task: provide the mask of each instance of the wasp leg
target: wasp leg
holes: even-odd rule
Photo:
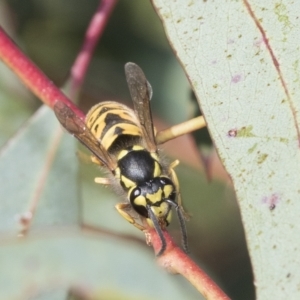
[[[175,186],[175,188],[177,192],[177,202],[178,204],[181,208],[183,211],[182,204],[181,195],[179,183],[177,175],[175,171],[174,170],[175,167],[179,165],[180,161],[178,160],[176,160],[172,162],[169,167],[169,174]]]
[[[104,164],[98,159],[94,156],[90,156],[90,160],[95,164],[96,164],[100,166],[104,166]]]
[[[105,185],[109,185],[111,184],[111,180],[108,178],[97,177],[94,179],[95,183]],[[94,163],[100,166],[104,166],[103,163],[94,156],[90,156],[90,160]]]
[[[169,174],[175,186],[175,188],[177,192],[177,203],[172,202],[169,202],[176,210],[180,225],[180,227],[182,235],[182,245],[185,252],[187,253],[189,252],[188,245],[187,236],[187,232],[185,222],[188,218],[188,215],[184,210],[182,206],[182,202],[179,184],[178,178],[176,173],[173,169],[179,164],[179,160],[175,160],[169,167]]]
[[[80,161],[85,162],[83,163],[89,164],[91,161],[91,156],[80,150],[77,150],[76,154]]]
[[[183,215],[186,220],[189,220],[190,217],[189,214],[184,211],[182,204],[180,188],[178,178],[176,173],[173,169],[179,165],[179,160],[177,159],[171,163],[169,167],[169,175],[170,175],[173,182],[175,186],[175,188],[177,192],[177,202],[179,207],[182,212]]]
[[[132,206],[128,203],[120,203],[116,205],[115,206],[115,207],[122,217],[124,218],[130,223],[140,230],[142,231],[146,230],[144,229],[146,228],[136,222],[135,219],[126,211]]]
[[[79,150],[78,152],[77,150],[77,156],[79,159],[81,161],[87,164],[90,164],[91,162],[97,165],[102,167],[105,166],[101,161],[94,156],[93,155],[89,155],[84,152]]]
[[[175,188],[177,192],[177,201],[178,205],[180,208],[183,214],[185,219],[188,220],[190,219],[190,215],[184,211],[182,204],[182,200],[181,196],[180,187],[177,175],[175,171],[174,170],[175,167],[179,165],[180,161],[178,160],[174,160],[169,167],[169,174],[175,186]]]
[[[108,178],[97,177],[94,179],[95,183],[105,185],[110,185],[111,183],[110,179]]]
[[[185,122],[175,125],[165,130],[159,131],[156,135],[156,144],[162,144],[168,141],[177,137],[205,127],[206,123],[203,116],[199,116],[199,117],[194,118]]]

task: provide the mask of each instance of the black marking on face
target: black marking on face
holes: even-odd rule
[[[149,218],[148,212],[145,206],[139,205],[135,205],[133,201],[132,206],[137,213],[146,218]]]
[[[141,215],[148,218],[148,212],[145,206],[154,207],[160,207],[166,200],[170,201],[175,202],[176,194],[175,188],[171,180],[167,178],[156,177],[150,180],[139,185],[131,191],[129,200],[134,209]],[[165,186],[169,186],[174,189],[166,199],[164,191]],[[145,198],[145,204],[140,204],[144,202],[140,200],[140,197]],[[167,210],[165,217],[167,217],[169,213]],[[172,208],[170,207],[169,211]]]

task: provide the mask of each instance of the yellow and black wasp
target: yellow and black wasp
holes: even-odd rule
[[[54,111],[61,124],[93,153],[92,161],[105,167],[113,174],[112,179],[102,178],[96,178],[96,182],[103,184],[110,184],[111,180],[117,181],[127,196],[126,202],[115,205],[118,212],[128,221],[141,230],[145,230],[145,226],[130,213],[130,209],[134,209],[138,215],[157,231],[162,245],[158,255],[162,254],[166,248],[166,242],[162,230],[170,224],[172,207],[176,211],[179,221],[181,230],[184,250],[188,253],[187,236],[184,213],[181,203],[178,180],[173,168],[179,163],[176,161],[167,167],[159,158],[155,131],[153,125],[150,104],[150,99],[152,95],[152,89],[140,67],[133,63],[126,63],[125,72],[128,85],[134,106],[134,110],[118,102],[108,101],[102,102],[91,108],[86,117],[85,122],[78,117],[67,105],[61,102],[57,102],[54,107]]]

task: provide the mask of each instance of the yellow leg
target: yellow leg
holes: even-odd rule
[[[179,160],[176,160],[172,162],[169,167],[169,174],[175,186],[175,188],[177,192],[177,202],[180,207],[182,207],[181,198],[180,188],[178,178],[176,172],[174,170],[175,167],[179,165]]]
[[[181,196],[180,187],[177,175],[174,169],[175,167],[179,165],[180,161],[178,160],[176,160],[172,162],[169,167],[169,174],[175,186],[175,188],[177,192],[177,201],[178,205],[182,211],[183,214],[185,219],[188,220],[189,218],[189,214],[184,211],[182,204],[182,200]]]
[[[91,156],[90,158],[92,162],[100,166],[103,166],[103,163],[98,159],[94,156]]]
[[[91,161],[91,156],[80,150],[77,150],[76,154],[80,161],[85,162],[83,163],[89,164]]]
[[[110,179],[109,178],[105,178],[97,177],[94,179],[95,183],[105,185],[110,185],[111,183]]]
[[[136,219],[132,217],[127,211],[132,206],[128,203],[120,203],[116,205],[115,206],[115,207],[122,217],[126,219],[126,220],[137,228],[142,231],[144,231],[146,228],[139,224],[134,220]]]
[[[88,164],[89,163],[91,162],[95,164],[100,166],[104,166],[102,162],[94,156],[93,155],[89,155],[84,152],[81,151],[77,151],[77,155],[80,160]]]
[[[161,131],[156,134],[156,143],[158,144],[162,144],[168,141],[177,137],[205,127],[206,125],[205,121],[203,117],[204,116],[199,116],[190,120],[171,127],[165,130]]]

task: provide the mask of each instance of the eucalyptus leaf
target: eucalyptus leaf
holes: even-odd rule
[[[89,295],[94,295],[96,299],[182,299],[189,295],[189,299],[197,299],[192,294],[184,293],[176,284],[174,278],[158,268],[148,254],[130,243],[103,236],[83,235],[78,232],[66,231],[44,233],[44,237],[32,237],[18,242],[13,240],[2,242],[0,249],[0,263],[1,267],[0,280],[0,299],[54,299],[60,300],[65,299],[70,288],[81,288],[87,291]]]
[[[172,1],[153,0],[154,5],[163,22],[169,40],[187,74],[197,97],[219,156],[232,179],[239,203],[254,273],[257,299],[299,299],[300,257],[300,225],[299,221],[300,203],[299,188],[300,184],[299,117],[300,104],[299,99],[299,67],[300,26],[297,13],[300,9],[300,3],[288,0],[277,3],[270,1]]]
[[[46,227],[56,225],[77,225],[79,221],[79,199],[77,179],[77,162],[75,154],[75,141],[71,136],[62,133],[60,126],[53,113],[48,107],[42,106],[20,130],[2,149],[0,155],[0,196],[1,200],[0,213],[0,232],[7,234],[9,233],[15,235],[20,231],[20,219],[27,216],[31,207],[35,206],[36,210],[33,216],[31,229]]]

